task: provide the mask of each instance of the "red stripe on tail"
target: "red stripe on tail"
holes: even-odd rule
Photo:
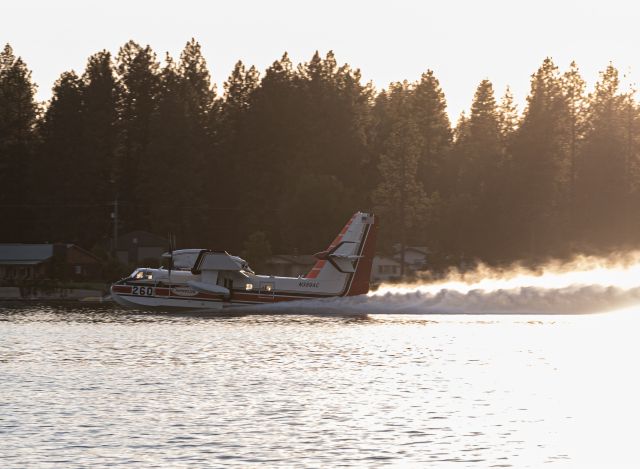
[[[326,250],[325,252],[329,252],[339,244],[353,221],[357,215],[357,214],[350,219]],[[313,267],[305,277],[309,279],[317,278],[317,277],[324,266],[327,260],[317,260]]]
[[[364,245],[360,255],[361,257],[358,261],[356,268],[350,287],[344,296],[352,296],[366,294],[368,293],[373,259],[375,255],[375,248],[377,233],[377,222],[374,217],[372,225],[370,223],[366,237],[363,241]]]

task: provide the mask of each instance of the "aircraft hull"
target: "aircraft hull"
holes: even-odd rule
[[[236,306],[247,306],[307,299],[314,299],[323,296],[305,296],[292,293],[288,294],[261,294],[246,292],[234,292],[231,298],[226,299],[223,295],[201,292],[182,285],[168,286],[137,285],[133,284],[116,284],[111,287],[111,295],[114,301],[123,307],[149,310],[174,311],[217,311]]]

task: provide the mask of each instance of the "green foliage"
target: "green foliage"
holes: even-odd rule
[[[28,206],[28,202],[33,202],[31,188],[33,155],[35,144],[34,129],[39,110],[34,100],[36,87],[31,80],[31,73],[21,58],[14,55],[11,47],[8,43],[0,53],[0,218],[4,221],[0,222],[0,239],[7,239],[17,241],[33,238],[30,228],[30,219],[33,215]]]
[[[281,200],[279,210],[281,221],[278,232],[282,248],[286,252],[312,253],[325,249],[352,213],[351,209],[345,203],[352,195],[335,176],[322,174],[303,174],[289,187]],[[297,225],[292,224],[290,220],[297,220]]]
[[[110,209],[108,203],[116,196],[115,183],[118,142],[118,104],[119,84],[116,79],[111,54],[105,50],[90,56],[82,78],[82,104],[81,113],[82,117],[80,145],[81,162],[77,170],[81,176],[73,189],[87,205],[79,211],[82,215],[82,222],[91,227],[90,229],[79,232],[77,242],[83,246],[91,246],[112,230],[109,217]]]
[[[519,116],[517,111],[517,107],[514,102],[513,94],[509,86],[506,90],[501,100],[498,110],[500,132],[507,145],[517,128],[519,123]]]
[[[116,259],[110,256],[106,261],[104,261],[102,270],[103,274],[103,279],[108,282],[112,283],[120,279],[127,277],[133,270],[127,265],[120,262]]]
[[[589,236],[600,244],[609,244],[622,232],[628,231],[628,217],[630,198],[630,189],[627,177],[630,172],[630,153],[632,149],[628,138],[627,115],[624,96],[619,95],[619,84],[618,71],[610,64],[600,75],[600,79],[596,85],[595,90],[589,97],[589,111],[586,122],[586,129],[578,172],[578,178],[576,190],[577,222],[581,228],[591,227],[592,231]],[[595,219],[603,224],[594,223]]]
[[[386,220],[381,238],[386,241],[399,240],[402,254],[412,229],[422,222],[426,206],[426,196],[423,186],[418,179],[418,172],[424,145],[423,134],[414,114],[410,112],[410,105],[414,90],[405,82],[392,85],[388,107],[392,120],[389,127],[378,166],[381,180],[373,195],[373,201],[381,217]],[[404,272],[404,262],[401,262],[401,276]],[[415,236],[410,237],[415,240]]]
[[[244,243],[241,255],[252,267],[255,271],[260,272],[264,268],[266,263],[272,254],[271,247],[267,235],[262,231],[256,231],[250,235]]]
[[[548,57],[532,78],[530,95],[527,99],[527,106],[520,126],[514,138],[511,150],[513,154],[512,188],[509,211],[513,221],[513,237],[515,241],[508,247],[513,253],[524,252],[533,257],[539,256],[544,252],[558,254],[552,250],[561,248],[567,233],[566,219],[563,204],[567,197],[567,182],[569,178],[569,161],[567,155],[568,142],[567,124],[568,108],[562,85],[562,79],[556,65]]]
[[[225,179],[215,166],[217,154],[212,143],[212,133],[208,128],[210,122],[209,115],[214,104],[215,94],[210,82],[210,77],[199,44],[192,39],[186,45],[177,64],[167,55],[164,68],[160,72],[157,92],[152,113],[149,118],[149,142],[144,157],[145,178],[140,181],[139,196],[143,209],[141,218],[145,220],[147,228],[157,233],[175,233],[179,241],[188,247],[208,241],[205,235],[210,218],[207,186],[221,183]]]
[[[114,170],[114,175],[118,197],[126,202],[120,212],[124,231],[138,228],[140,219],[146,211],[144,193],[155,181],[148,181],[149,169],[154,163],[154,159],[149,150],[152,120],[157,107],[157,98],[160,86],[160,67],[155,54],[148,45],[144,48],[130,40],[120,49],[116,61],[116,68],[120,86],[118,90],[118,110],[119,118],[117,123],[118,135],[117,159]]]
[[[461,121],[456,132],[457,136],[453,150],[453,154],[458,170],[457,191],[451,198],[453,206],[457,207],[449,223],[454,234],[451,244],[460,255],[470,252],[481,258],[499,258],[505,241],[503,233],[495,231],[504,218],[504,207],[506,168],[504,118],[497,106],[491,82],[484,79],[477,88],[472,105],[470,117]]]
[[[621,93],[618,72],[611,64],[603,71],[593,93],[586,97],[584,81],[575,62],[563,73],[547,58],[533,75],[525,110],[520,116],[509,88],[498,104],[490,80],[480,82],[468,112],[451,129],[444,94],[434,73],[430,69],[413,82],[393,83],[378,93],[350,64],[340,64],[333,52],[315,54],[306,62],[295,65],[286,53],[262,73],[238,60],[224,85],[224,93],[218,97],[200,46],[193,38],[186,44],[176,63],[168,54],[161,65],[152,49],[129,40],[114,58],[105,50],[91,56],[82,75],[65,71],[54,85],[52,97],[42,114],[34,99],[35,86],[24,62],[7,45],[0,55],[0,217],[0,242],[73,242],[85,247],[107,246],[114,226],[109,216],[116,196],[120,203],[120,232],[141,228],[161,235],[174,232],[182,247],[222,247],[236,253],[244,248],[246,257],[258,268],[270,251],[311,253],[325,248],[351,212],[375,208],[381,220],[379,250],[388,252],[396,243],[426,245],[443,265],[476,258],[495,263],[630,246],[640,245],[640,157],[640,114],[633,89]],[[128,269],[111,259],[105,269],[110,280],[126,274]]]
[[[43,117],[39,123],[40,144],[35,157],[33,184],[39,188],[35,202],[39,204],[51,204],[50,209],[40,211],[35,218],[35,229],[49,242],[78,242],[79,234],[83,232],[83,217],[77,215],[82,212],[82,207],[76,207],[80,199],[77,190],[86,186],[87,181],[82,169],[86,163],[83,158],[82,135],[83,120],[82,109],[83,82],[74,72],[64,72],[54,85],[52,98]]]
[[[393,127],[386,145],[386,152],[380,156],[379,170],[383,179],[373,195],[373,199],[376,203],[376,207],[389,224],[403,230],[410,229],[415,226],[424,209],[425,195],[423,188],[417,180],[417,173],[420,144],[420,137],[416,125],[411,122],[399,122]]]
[[[422,140],[420,152],[419,167],[419,179],[422,183],[425,191],[429,193],[436,191],[443,193],[450,191],[450,181],[446,176],[447,163],[446,159],[452,142],[452,132],[450,122],[446,113],[446,103],[444,94],[437,79],[431,69],[421,75],[420,81],[415,84],[412,91],[410,104],[415,121]]]

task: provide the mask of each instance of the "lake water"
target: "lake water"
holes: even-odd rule
[[[2,468],[49,467],[383,467],[640,467],[637,439],[640,416],[638,371],[640,311],[633,308],[600,314],[576,315],[375,315],[363,317],[325,312],[321,314],[261,314],[215,318],[134,314],[109,306],[4,305],[0,306],[0,456]]]

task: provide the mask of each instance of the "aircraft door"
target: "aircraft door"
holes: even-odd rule
[[[218,279],[218,285],[223,286],[223,287],[228,289],[229,291],[229,295],[225,297],[225,301],[229,301],[232,299],[233,295],[233,279],[225,276],[219,276]]]

